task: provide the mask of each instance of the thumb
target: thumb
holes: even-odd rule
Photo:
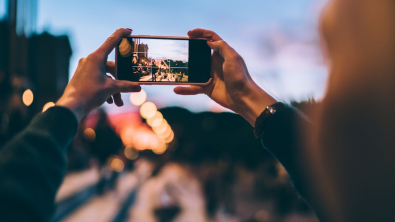
[[[128,81],[120,80],[113,80],[113,85],[111,94],[119,93],[120,92],[137,92],[141,91],[141,86],[137,83]]]
[[[239,57],[239,55],[233,48],[228,45],[225,41],[221,40],[216,41],[212,39],[208,39],[207,43],[210,48],[219,53],[224,60],[228,60],[235,59]]]

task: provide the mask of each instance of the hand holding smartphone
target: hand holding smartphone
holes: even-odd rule
[[[190,39],[186,37],[147,36],[137,35],[133,35],[123,38],[116,48],[116,69],[118,80],[127,80],[141,84],[160,85],[208,85],[211,81],[210,73],[211,67],[211,50],[207,43],[207,39]]]

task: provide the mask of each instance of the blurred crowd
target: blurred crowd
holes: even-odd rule
[[[100,175],[96,191],[99,196],[115,189],[117,180],[128,172],[134,172],[138,174],[139,184],[137,188],[138,193],[127,216],[132,221],[258,221],[301,221],[316,221],[315,216],[309,207],[298,195],[292,187],[288,174],[278,161],[269,154],[252,135],[252,127],[239,116],[229,113],[193,113],[181,108],[172,107],[161,109],[162,113],[174,130],[176,140],[171,143],[165,153],[158,155],[149,150],[138,151],[138,157],[132,159],[125,155],[125,147],[115,129],[109,121],[109,117],[103,109],[94,111],[82,120],[76,137],[68,149],[68,173],[79,172],[95,167],[99,169]],[[316,105],[311,102],[296,104],[302,108]],[[114,158],[122,161],[122,166],[114,164]],[[239,125],[237,130],[232,129],[231,124]],[[92,129],[91,133],[86,129]]]

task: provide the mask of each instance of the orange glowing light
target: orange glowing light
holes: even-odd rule
[[[160,139],[164,140],[166,138],[170,136],[173,131],[172,130],[169,126],[164,133],[158,134],[157,135]]]
[[[22,96],[22,100],[23,102],[26,106],[30,106],[32,104],[34,96],[33,97],[33,93],[30,89],[26,89],[28,90],[25,90]]]
[[[137,135],[136,136],[137,140],[136,140],[134,145],[136,149],[140,151],[148,149],[150,149],[151,139],[152,141],[152,135],[150,133],[146,132],[141,132]]]
[[[133,145],[134,140],[134,136],[135,132],[134,128],[130,126],[129,126],[120,130],[120,136],[122,141],[125,146]]]
[[[110,165],[113,170],[117,172],[122,172],[124,169],[124,165],[123,161],[119,158],[118,157],[114,157],[112,160]]]
[[[163,116],[158,110],[153,117],[147,119],[147,124],[152,127],[156,127],[160,125],[163,119]]]
[[[172,131],[170,135],[164,139],[165,144],[166,143],[170,143],[174,138],[174,132]]]
[[[49,102],[45,104],[43,108],[42,112],[44,112],[48,109],[56,105],[54,104],[56,103],[51,102]]]
[[[159,147],[157,147],[154,149],[151,150],[154,152],[154,153],[159,155],[164,153],[165,152],[167,148],[165,143],[161,143]]]
[[[151,102],[146,102],[141,106],[140,111],[140,113],[143,118],[148,119],[152,117],[156,114],[157,110],[157,108],[155,104]]]
[[[131,103],[136,106],[140,106],[146,101],[147,97],[147,96],[146,92],[142,89],[141,91],[136,93],[132,93],[130,94],[130,98],[129,98]]]
[[[88,128],[84,130],[83,137],[87,140],[91,142],[93,142],[95,140],[96,136],[95,132],[92,128]]]
[[[170,128],[170,127],[165,119],[163,119],[160,125],[156,127],[153,127],[154,132],[157,134],[164,134],[162,133],[166,132],[167,129]]]

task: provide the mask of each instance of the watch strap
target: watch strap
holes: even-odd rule
[[[283,109],[288,107],[287,105],[281,102],[278,102],[274,104],[266,107],[264,111],[259,115],[255,122],[254,134],[256,138],[261,138],[263,135],[265,126],[267,122],[267,120],[277,112]]]

